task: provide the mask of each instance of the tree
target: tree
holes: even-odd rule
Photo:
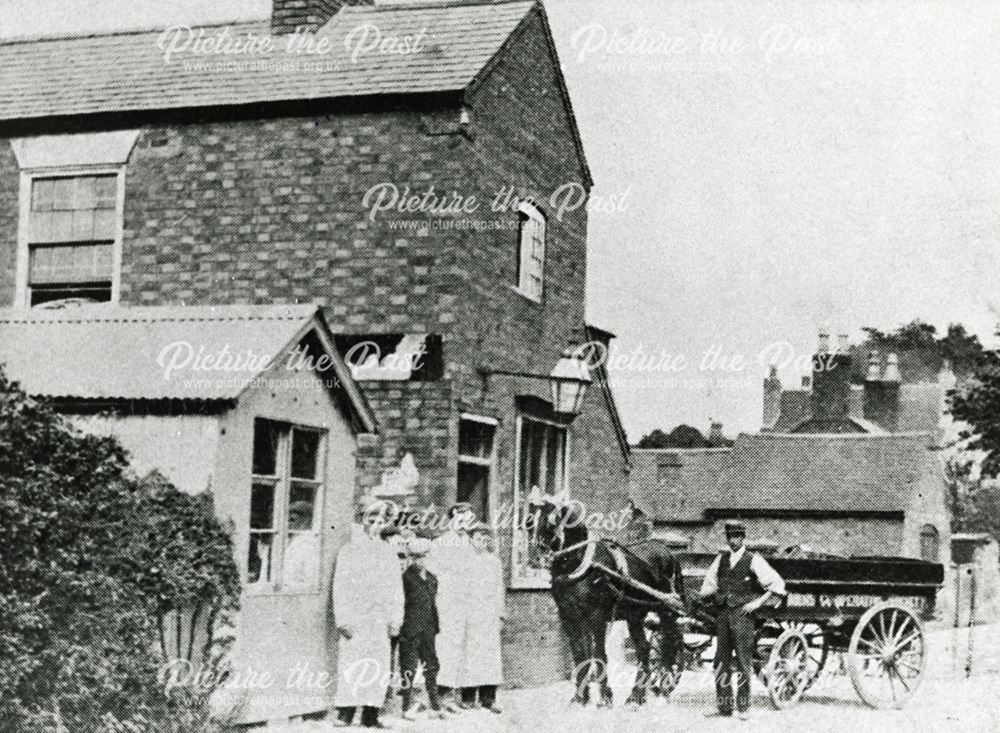
[[[981,464],[981,474],[993,478],[1000,474],[1000,354],[992,351],[982,353],[978,359],[972,377],[952,392],[950,396],[950,412],[955,419],[966,423],[969,427],[960,433],[960,437],[967,442],[967,449],[983,451],[985,455]]]
[[[731,440],[723,438],[716,443],[706,437],[697,429],[689,425],[681,424],[676,427],[668,434],[659,429],[655,429],[641,438],[636,447],[641,448],[676,448],[681,449],[723,447],[733,445]]]
[[[0,545],[5,549],[0,556],[0,717],[9,733],[84,731],[190,731],[193,718],[204,719],[205,699],[186,694],[169,696],[156,679],[163,659],[157,652],[160,620],[169,609],[201,603],[220,611],[234,606],[238,584],[229,535],[213,516],[210,498],[184,495],[159,476],[137,479],[129,469],[126,452],[114,438],[81,434],[43,403],[29,398],[0,371]]]
[[[939,336],[936,327],[918,319],[887,332],[871,327],[862,329],[868,334],[865,343],[853,349],[854,381],[863,382],[867,371],[868,355],[873,349],[883,356],[888,353],[896,353],[899,358],[899,366],[904,382],[912,382],[926,380],[934,380],[947,360],[958,377],[965,377],[974,371],[978,358],[983,352],[983,347],[977,336],[971,334],[960,324],[949,324],[946,334]]]

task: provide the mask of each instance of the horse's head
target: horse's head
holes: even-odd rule
[[[586,538],[586,530],[582,522],[584,511],[580,502],[569,498],[565,492],[555,495],[543,495],[536,486],[528,497],[527,528],[531,537],[543,554],[550,558],[555,553],[580,540]]]

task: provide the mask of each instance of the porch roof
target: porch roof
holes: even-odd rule
[[[315,333],[360,426],[367,431],[374,430],[375,418],[344,362],[334,348],[318,305],[257,305],[134,307],[92,305],[57,310],[19,309],[0,311],[0,360],[8,374],[33,396],[67,400],[113,401],[132,400],[235,400],[273,365],[288,368],[287,354],[311,333]]]

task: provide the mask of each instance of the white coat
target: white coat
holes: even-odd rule
[[[499,685],[503,682],[501,642],[502,619],[505,611],[505,595],[503,583],[501,562],[497,556],[491,552],[475,553],[473,560],[470,591],[468,599],[469,621],[461,675],[462,686],[476,687],[486,685]]]
[[[352,529],[352,538],[338,553],[332,591],[335,625],[350,629],[352,636],[348,639],[338,633],[338,674],[334,703],[336,707],[372,706],[381,707],[384,702],[391,675],[391,653],[390,634],[398,632],[403,620],[404,599],[400,567],[396,552],[384,541],[366,536],[358,526]]]
[[[436,646],[440,667],[437,680],[439,685],[447,687],[460,687],[465,686],[461,678],[470,617],[469,598],[475,553],[467,537],[450,530],[434,541],[427,562],[428,568],[437,576],[438,582],[437,604],[440,628],[436,641]]]

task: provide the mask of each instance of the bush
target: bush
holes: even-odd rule
[[[129,470],[126,452],[114,438],[82,434],[44,404],[29,398],[0,371],[0,545],[5,549],[0,557],[0,717],[9,733],[53,731],[83,733],[192,731],[205,720],[206,694],[186,691],[165,692],[157,677],[164,658],[162,620],[176,609],[195,609],[213,619],[233,610],[239,592],[230,536],[215,518],[210,497],[185,495],[156,473],[139,480]]]

